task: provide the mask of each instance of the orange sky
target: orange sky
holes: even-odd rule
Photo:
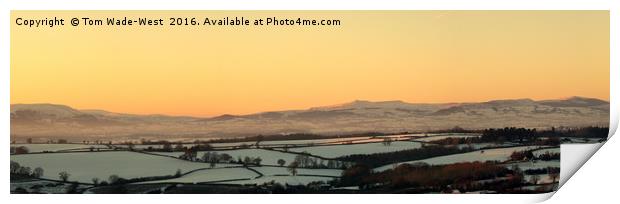
[[[11,103],[49,103],[64,104],[80,109],[101,109],[122,113],[209,116],[224,114],[243,114],[273,110],[300,109],[342,103],[358,99],[375,101],[400,100],[411,102],[467,102],[514,98],[548,99],[575,96],[592,97],[609,100],[609,16],[607,11],[384,11],[274,12],[270,11],[204,12],[162,12],[100,11],[96,12],[62,11],[13,11],[11,29]],[[119,17],[162,17],[177,16],[222,18],[226,16],[265,17],[292,17],[340,19],[343,25],[336,27],[210,27],[197,26],[175,27],[77,27],[31,28],[15,25],[15,18],[41,18],[54,16],[63,17],[88,16],[92,18]]]

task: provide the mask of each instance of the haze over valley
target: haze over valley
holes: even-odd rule
[[[11,140],[22,140],[28,137],[54,139],[61,138],[70,140],[78,138],[109,140],[146,138],[153,139],[194,139],[251,136],[266,134],[310,133],[321,134],[350,134],[366,132],[422,132],[452,128],[458,126],[467,129],[479,129],[511,126],[533,128],[596,126],[609,126],[609,102],[592,98],[573,97],[565,99],[536,101],[529,99],[499,100],[476,103],[419,104],[400,101],[387,101],[375,102],[358,100],[348,103],[331,106],[310,108],[305,110],[272,111],[246,115],[224,115],[208,118],[168,116],[164,115],[137,115],[109,112],[102,110],[77,110],[68,106],[53,104],[11,104]]]

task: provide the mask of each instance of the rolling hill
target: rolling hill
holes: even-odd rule
[[[552,126],[566,126],[571,127],[595,125],[606,127],[609,123],[609,102],[597,99],[580,97],[573,97],[564,99],[535,101],[530,99],[497,100],[478,103],[459,103],[427,104],[409,103],[401,101],[389,101],[375,102],[358,100],[353,102],[330,106],[309,108],[304,110],[272,111],[246,115],[224,115],[208,118],[165,116],[167,115],[137,115],[109,112],[101,110],[78,110],[65,105],[45,104],[11,104],[11,134],[12,140],[29,137],[38,138],[90,139],[116,140],[146,138],[153,139],[168,139],[175,138],[188,140],[218,137],[251,136],[261,134],[310,133],[327,134],[338,134],[375,131],[382,132],[423,131],[447,129],[457,126],[470,129],[493,128],[511,126],[538,128],[548,128]]]

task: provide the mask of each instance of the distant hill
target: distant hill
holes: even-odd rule
[[[274,111],[245,115],[225,115],[209,118],[185,117],[177,117],[161,115],[137,115],[109,112],[102,110],[77,110],[67,106],[51,104],[11,104],[11,131],[12,139],[27,137],[48,138],[94,138],[106,140],[146,138],[157,139],[181,138],[190,140],[211,137],[253,136],[260,134],[307,133],[330,134],[365,132],[387,132],[420,131],[447,129],[457,126],[472,129],[493,128],[511,126],[538,128],[547,128],[553,126],[587,126],[592,125],[607,126],[609,122],[609,102],[592,98],[573,97],[564,99],[535,101],[530,99],[499,100],[477,103],[454,103],[432,104],[409,103],[401,101],[387,101],[375,102],[358,100],[348,103],[323,107],[316,107],[303,110]]]

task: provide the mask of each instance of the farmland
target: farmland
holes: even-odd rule
[[[415,165],[425,164],[432,168],[442,168],[460,164],[483,165],[481,169],[493,169],[498,172],[495,178],[483,177],[471,184],[486,186],[506,180],[512,171],[528,171],[523,177],[522,186],[535,186],[522,189],[528,189],[557,182],[557,178],[553,175],[559,168],[559,159],[552,155],[559,152],[559,146],[522,144],[517,142],[505,142],[501,143],[484,141],[475,143],[441,144],[445,140],[458,141],[468,138],[480,139],[480,134],[456,134],[434,133],[430,134],[405,134],[321,139],[258,141],[199,143],[154,144],[126,144],[121,142],[108,144],[11,144],[13,148],[26,147],[30,152],[11,155],[11,161],[22,168],[12,169],[11,192],[41,192],[45,193],[82,192],[117,192],[120,186],[131,192],[195,192],[226,192],[233,191],[262,192],[265,188],[275,192],[278,185],[284,185],[287,192],[338,192],[342,193],[363,192],[389,192],[389,188],[373,187],[349,182],[350,171],[366,163],[364,158],[372,159],[377,156],[390,156],[388,161],[396,162],[370,168],[372,175],[387,172],[388,177],[393,169],[405,165],[410,165],[407,171],[426,171]],[[533,158],[514,160],[515,153],[532,152]],[[24,170],[32,173],[36,167],[42,169],[41,175],[23,174]],[[413,160],[405,159],[412,151],[417,153]],[[425,191],[432,192],[435,188],[428,187]]]

